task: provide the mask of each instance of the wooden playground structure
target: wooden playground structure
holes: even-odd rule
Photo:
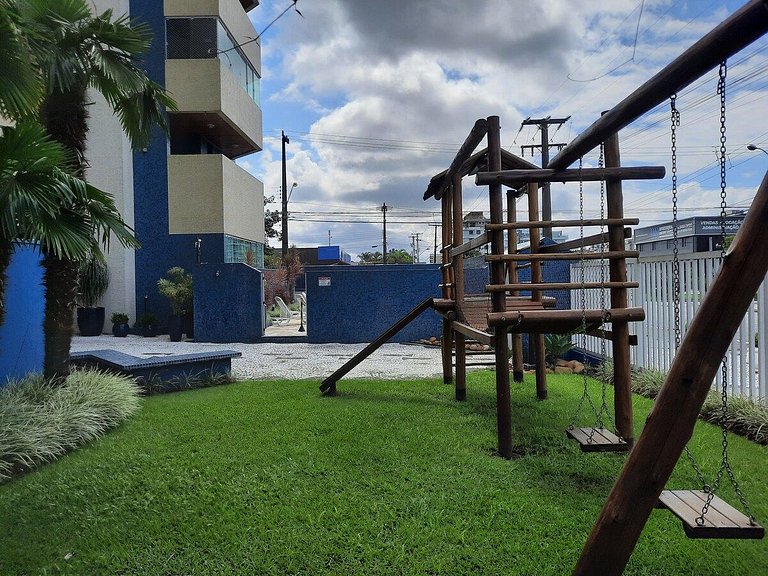
[[[768,0],[751,0],[591,125],[541,168],[505,151],[501,148],[499,117],[478,120],[448,169],[432,178],[423,198],[441,201],[443,234],[441,298],[428,298],[321,384],[321,391],[333,394],[338,380],[415,317],[431,307],[443,316],[443,380],[454,382],[452,356],[456,352],[455,399],[466,399],[466,337],[494,346],[496,377],[498,452],[506,458],[512,455],[508,334],[512,336],[513,379],[522,380],[521,334],[529,334],[536,356],[536,397],[546,399],[543,334],[571,333],[580,328],[613,342],[615,432],[582,428],[570,432],[582,445],[597,444],[612,449],[623,443],[631,452],[586,542],[573,575],[621,575],[654,507],[667,507],[686,523],[686,531],[691,537],[762,538],[765,531],[750,517],[730,508],[713,495],[704,494],[705,508],[699,513],[701,492],[663,490],[684,450],[723,357],[745,313],[768,270],[768,172],[763,179],[744,222],[726,255],[719,273],[687,331],[640,436],[633,442],[629,353],[629,323],[645,318],[642,309],[627,307],[627,290],[636,285],[627,281],[625,260],[638,255],[625,249],[625,227],[639,222],[623,214],[622,180],[664,177],[663,167],[622,167],[617,132],[665,100],[674,100],[676,93],[719,65],[721,106],[721,173],[725,173],[725,60],[768,32]],[[607,214],[599,219],[547,221],[539,220],[538,188],[542,183],[605,181]],[[610,263],[607,282],[544,284],[540,264],[548,260],[582,260],[597,257]],[[475,174],[476,184],[489,186],[490,223],[479,237],[464,244],[462,225],[462,177]],[[610,289],[610,303],[598,309],[552,310],[543,292],[548,289],[583,290]],[[489,243],[490,282],[484,295],[464,295],[463,254]],[[606,226],[607,232],[554,246],[541,246],[539,230],[571,226]],[[569,167],[599,145],[604,150],[605,166],[591,169]],[[530,229],[530,251],[517,253],[516,230]],[[528,221],[516,220],[515,199],[527,195]],[[531,282],[519,282],[519,267],[530,266]],[[609,249],[585,253],[584,247],[605,244]],[[718,518],[704,518],[710,503]],[[485,137],[488,147],[473,154]],[[503,185],[507,185],[505,219]]]

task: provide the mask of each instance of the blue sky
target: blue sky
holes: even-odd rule
[[[419,233],[422,262],[433,249],[433,223],[439,222],[439,203],[420,199],[431,176],[447,167],[477,118],[498,114],[502,122],[502,146],[519,155],[521,145],[540,142],[535,128],[519,128],[525,117],[572,117],[550,140],[566,143],[740,6],[742,2],[662,0],[596,2],[592,0],[491,0],[474,2],[389,0],[299,0],[296,5],[303,17],[291,9],[262,35],[262,98],[265,150],[240,162],[264,182],[266,195],[280,196],[280,130],[292,140],[287,147],[288,183],[297,182],[289,203],[289,242],[301,246],[327,245],[329,239],[354,255],[381,245],[381,205],[386,201],[388,247],[411,250],[411,237]],[[745,150],[749,142],[768,148],[768,65],[767,58],[765,37],[728,61],[728,206],[746,208],[768,165],[768,155]],[[719,136],[719,107],[715,71],[677,97],[683,120],[678,135],[680,217],[718,213],[719,175],[715,154]],[[621,131],[622,161],[627,164],[670,166],[669,111],[667,103]],[[663,181],[625,184],[625,212],[647,226],[671,218],[670,177]],[[578,217],[578,185],[553,185],[553,217]],[[257,33],[291,4],[291,0],[264,0],[250,15]],[[465,209],[488,211],[487,189],[465,180]],[[585,216],[599,212],[599,185],[585,185]],[[584,158],[585,165],[596,165],[596,152]]]

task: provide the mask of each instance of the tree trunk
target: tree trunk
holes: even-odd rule
[[[44,328],[45,349],[44,370],[44,378],[61,383],[69,374],[69,357],[71,342],[73,335],[73,312],[76,300],[78,281],[78,262],[46,253],[43,262],[46,293]],[[56,90],[47,97],[41,109],[41,118],[50,136],[64,146],[72,155],[69,167],[76,176],[84,179],[86,166],[85,155],[88,111],[85,105],[86,87],[83,87],[62,93]]]
[[[44,336],[45,357],[44,362],[44,377],[49,380],[62,382],[69,374],[69,361],[70,347],[73,334],[73,312],[77,291],[78,268],[77,263],[68,259],[61,259],[54,255],[46,254],[43,260],[44,274],[44,284],[46,288],[45,299]]]

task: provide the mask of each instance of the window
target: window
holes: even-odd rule
[[[245,240],[231,236],[225,235],[224,242],[224,259],[225,263],[245,263],[255,268],[264,268],[264,246],[262,243]]]
[[[218,58],[232,73],[254,102],[259,103],[260,95],[260,76],[236,46],[236,43],[222,23],[216,18],[170,18],[166,20],[166,59],[203,59]]]

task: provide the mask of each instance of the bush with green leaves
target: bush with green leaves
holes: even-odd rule
[[[545,355],[546,361],[550,367],[554,367],[557,360],[567,354],[574,346],[572,339],[571,334],[546,334],[544,337]]]
[[[78,370],[72,372],[63,385],[53,385],[40,375],[30,375],[23,379],[9,382],[0,392],[0,482],[7,480],[16,473],[54,459],[70,450],[97,438],[135,413],[139,407],[139,389],[133,379],[126,376],[95,370]]]
[[[166,276],[158,281],[158,289],[159,293],[169,299],[172,312],[174,315],[181,316],[191,313],[193,308],[193,282],[192,275],[188,273],[181,267],[176,266],[167,271]]]

